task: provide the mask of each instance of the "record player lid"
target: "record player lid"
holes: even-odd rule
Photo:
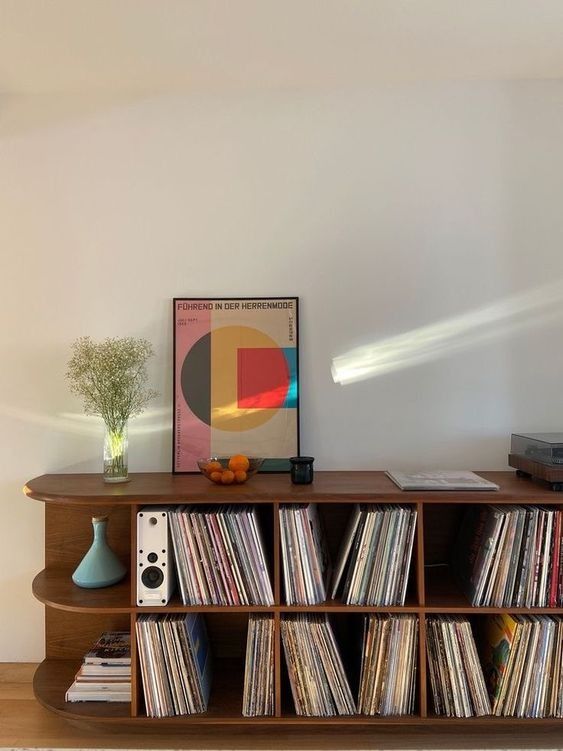
[[[563,432],[554,432],[552,433],[529,433],[527,434],[515,433],[512,435],[522,438],[531,440],[538,441],[550,444],[563,444]]]

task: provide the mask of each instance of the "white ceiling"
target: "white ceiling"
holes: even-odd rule
[[[388,81],[468,79],[530,79],[563,77],[563,0],[0,0],[0,92],[18,93],[138,91],[167,92],[198,90],[361,87]]]

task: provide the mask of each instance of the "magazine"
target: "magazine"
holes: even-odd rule
[[[483,478],[471,471],[447,470],[426,471],[409,473],[397,470],[390,470],[385,473],[401,490],[460,490],[481,491],[500,490],[498,485]]]

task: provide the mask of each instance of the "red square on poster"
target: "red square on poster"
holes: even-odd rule
[[[237,395],[239,408],[254,409],[273,409],[282,407],[286,398],[290,383],[290,375],[288,365],[283,351],[278,348],[238,348],[237,353]]]

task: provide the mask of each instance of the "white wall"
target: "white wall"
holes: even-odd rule
[[[0,287],[2,363],[0,370],[0,437],[2,516],[0,554],[0,660],[30,660],[42,657],[42,609],[29,594],[32,577],[42,566],[42,506],[21,496],[23,482],[43,472],[100,470],[100,433],[90,420],[80,419],[81,404],[69,394],[64,377],[70,342],[80,334],[148,336],[157,351],[151,375],[162,396],[131,437],[130,462],[132,471],[170,469],[171,301],[172,296],[300,295],[301,299],[302,447],[317,457],[318,468],[453,467],[504,468],[511,430],[559,430],[562,426],[561,376],[563,363],[560,281],[563,277],[563,144],[563,83],[539,83],[407,85],[357,92],[257,94],[148,99],[34,98],[0,100]],[[454,330],[437,342],[437,358],[412,364],[408,351],[395,371],[342,387],[331,379],[331,359],[356,347],[415,330],[438,322],[451,322]],[[470,314],[497,303],[498,324],[474,332]]]

